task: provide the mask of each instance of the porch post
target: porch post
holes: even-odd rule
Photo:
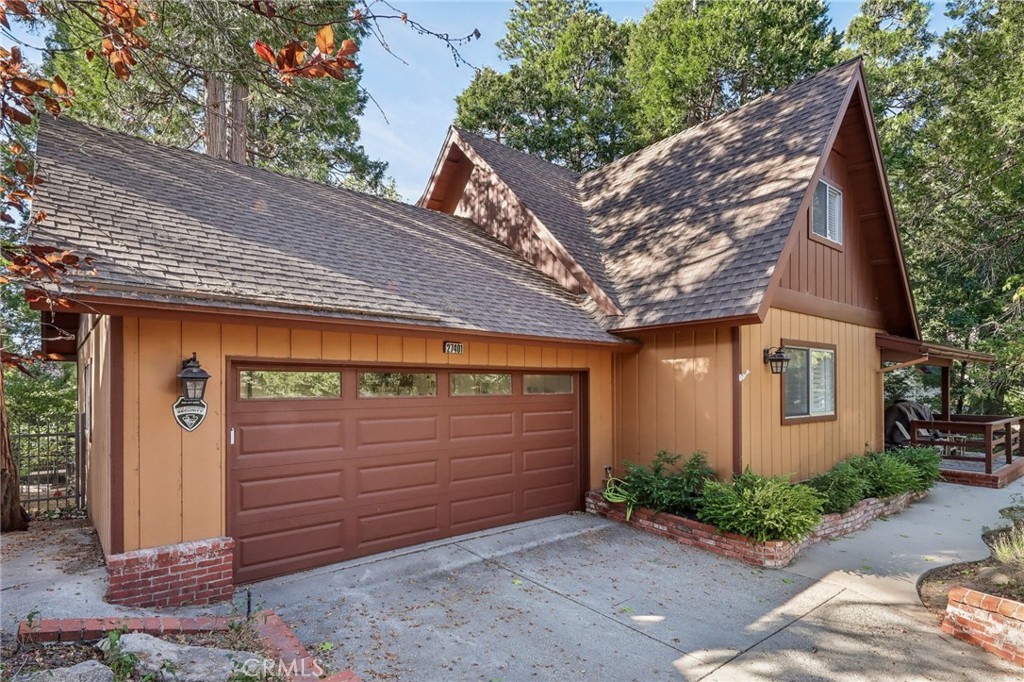
[[[944,420],[951,420],[951,366],[943,366],[941,369],[941,390],[942,414]]]

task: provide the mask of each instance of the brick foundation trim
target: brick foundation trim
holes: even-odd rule
[[[227,618],[215,617],[182,618],[170,617],[105,617],[95,618],[36,619],[31,624],[26,620],[20,621],[17,636],[19,642],[25,644],[48,643],[67,643],[100,640],[109,632],[119,630],[156,636],[198,633],[227,630],[233,621]],[[321,678],[324,671],[297,638],[290,627],[272,609],[253,615],[252,622],[256,633],[267,652],[290,682],[298,682],[321,679],[325,682],[364,682],[350,669]]]
[[[107,557],[109,585],[106,600],[111,603],[142,607],[169,607],[189,605],[205,605],[229,600],[233,594],[233,576],[232,572],[234,540],[228,536],[199,541],[177,544],[111,555]]]
[[[946,615],[941,627],[944,632],[975,645],[993,654],[1018,665],[1024,666],[1024,604],[962,587],[954,587],[949,594]]]
[[[800,542],[779,541],[757,542],[745,536],[720,531],[715,526],[667,513],[659,513],[643,508],[634,508],[629,524],[644,530],[679,542],[762,567],[777,568],[787,566],[804,547],[845,535],[860,529],[875,519],[898,512],[913,502],[924,497],[926,493],[906,493],[886,499],[870,498],[861,501],[845,513],[825,515],[816,530]],[[600,490],[592,490],[586,494],[586,510],[591,513],[625,523],[625,505],[607,502]]]

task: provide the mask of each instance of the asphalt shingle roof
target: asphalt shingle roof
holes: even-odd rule
[[[612,323],[617,329],[714,319],[756,313],[775,269],[815,169],[823,153],[850,84],[860,65],[855,59],[671,137],[583,176],[578,184],[583,205],[604,252],[609,275],[615,281],[625,315]]]
[[[582,176],[476,135],[459,131],[532,210],[607,293],[615,298],[624,315],[604,319],[610,330],[710,320],[756,314],[767,289],[816,166],[822,155],[850,84],[859,69],[858,59],[831,68],[792,86],[668,138]]]
[[[49,217],[34,229],[31,239],[95,257],[95,274],[77,273],[62,285],[70,292],[156,301],[182,301],[196,305],[285,312],[309,312],[315,315],[583,341],[614,342],[619,340],[605,332],[585,305],[467,220],[154,144],[132,137],[95,128],[63,117],[41,123],[37,151],[44,182],[37,191],[34,208],[46,211]]]

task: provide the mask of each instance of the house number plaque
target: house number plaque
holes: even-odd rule
[[[175,420],[181,428],[188,432],[191,432],[198,428],[205,419],[208,409],[207,404],[201,399],[192,399],[183,397],[179,397],[172,407]]]
[[[463,354],[464,350],[463,343],[461,342],[449,341],[444,341],[443,346],[443,352],[446,354]]]

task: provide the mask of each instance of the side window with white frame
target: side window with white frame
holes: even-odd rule
[[[784,418],[796,420],[810,417],[835,419],[836,409],[836,352],[834,348],[793,346],[786,344],[785,351],[790,358],[787,370],[783,377],[783,396]]]
[[[811,227],[813,234],[837,244],[843,244],[842,205],[843,197],[840,189],[823,180],[819,180],[812,203],[811,212]]]

